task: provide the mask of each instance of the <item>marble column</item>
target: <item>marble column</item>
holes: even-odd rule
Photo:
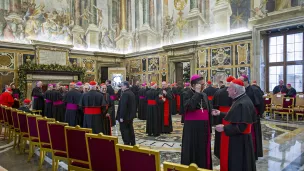
[[[150,0],[149,3],[149,24],[151,28],[155,28],[155,15],[154,8],[155,10],[154,5],[154,0]]]
[[[198,4],[197,0],[190,0],[190,12],[194,11],[198,11]]]
[[[10,0],[9,3],[9,13],[16,13],[16,15],[19,11],[21,6],[21,0]],[[4,0],[0,0],[2,1]]]
[[[135,29],[139,28],[140,26],[139,10],[139,0],[135,0]]]
[[[149,21],[150,17],[149,19],[150,7],[150,1],[148,0],[143,0],[143,21],[144,25],[148,25],[149,27]]]
[[[132,15],[131,4],[131,0],[127,0],[127,30],[128,32],[132,32]]]
[[[97,5],[96,0],[91,0],[90,3],[90,12],[94,15],[90,16],[90,24],[95,24],[96,26],[97,22],[97,8],[96,10]]]
[[[81,1],[83,0],[80,1],[80,6],[81,14],[82,16],[85,12],[86,8],[86,1]],[[80,26],[82,26],[82,27],[86,25],[84,24],[88,22],[86,21],[85,17],[83,17],[80,19],[81,23],[80,21]]]
[[[79,18],[81,13],[80,8],[81,10],[80,5],[80,0],[75,0],[74,7],[75,12],[74,10],[75,17],[74,15],[75,20],[74,18],[75,22],[75,26],[76,25],[80,26],[80,23],[81,19]]]
[[[163,17],[165,17],[169,15],[168,12],[168,0],[163,0]]]
[[[122,31],[126,31],[126,0],[121,0],[121,5],[120,3],[121,7],[120,10],[121,8],[121,29]]]

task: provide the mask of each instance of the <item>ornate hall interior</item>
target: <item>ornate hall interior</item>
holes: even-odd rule
[[[265,112],[261,121],[263,149],[264,156],[259,158],[256,162],[257,171],[289,171],[304,170],[304,82],[304,0],[0,0],[0,88],[5,90],[5,86],[14,83],[21,93],[20,102],[26,98],[32,99],[32,90],[38,81],[43,81],[42,88],[45,92],[49,83],[59,83],[63,85],[78,81],[89,82],[93,80],[100,84],[108,80],[112,80],[112,86],[117,94],[122,81],[129,81],[130,84],[154,82],[161,86],[162,82],[182,84],[189,82],[191,74],[199,74],[206,83],[209,79],[216,87],[221,80],[225,83],[229,75],[236,78],[247,74],[251,84],[254,80],[264,93],[264,100],[272,99],[269,104],[265,104]],[[155,137],[148,136],[146,132],[146,121],[135,118],[134,125],[136,143],[140,148],[158,151],[156,171],[164,170],[163,162],[181,163],[183,125],[180,114],[172,115],[173,132]],[[0,171],[15,171],[52,170],[53,162],[52,152],[46,154],[42,168],[39,168],[41,149],[35,148],[32,160],[28,161],[29,149],[22,153],[15,147],[13,139],[7,140],[4,135],[6,124],[0,117]],[[272,92],[282,79],[285,84],[289,84],[296,90],[295,103],[288,108],[287,114],[275,114],[275,109],[281,102],[276,102]],[[211,137],[211,145],[213,170],[220,171],[220,160],[213,154],[215,131],[213,126]],[[112,127],[112,136],[118,137],[118,143],[123,144],[119,123]],[[68,161],[59,161],[58,166],[59,170],[68,170]],[[117,112],[118,101],[115,106]]]

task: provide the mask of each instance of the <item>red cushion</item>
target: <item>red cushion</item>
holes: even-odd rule
[[[89,168],[89,164],[79,163],[81,162],[72,161],[71,165],[83,168]]]
[[[277,109],[279,110],[275,110],[278,112],[289,112],[289,109]]]
[[[67,158],[67,153],[61,152],[55,152],[54,155],[57,156]]]
[[[38,136],[37,124],[36,120],[37,120],[36,117],[27,117],[28,124],[29,128],[29,133],[31,137],[37,137],[38,139]]]
[[[39,135],[40,141],[46,143],[50,143],[49,137],[48,133],[47,122],[46,120],[38,120],[37,122],[39,131]]]
[[[30,140],[33,142],[39,142],[39,139],[35,139],[37,138]]]
[[[120,148],[119,153],[120,153],[121,171],[136,171],[140,170],[147,171],[155,171],[156,169],[155,160],[155,156],[144,153],[135,152],[126,150],[122,151]]]
[[[68,155],[69,158],[76,159],[82,161],[88,161],[88,157],[86,144],[85,133],[87,132],[83,131],[75,130],[71,130],[67,129],[66,132],[67,141]]]
[[[26,115],[22,114],[19,114],[18,117],[20,125],[19,124],[21,132],[25,132],[28,133],[28,128],[27,124]]]
[[[43,144],[42,147],[43,148],[49,148],[50,150],[51,146],[47,144]]]
[[[114,141],[111,141],[103,139],[90,138],[88,139],[88,143],[90,154],[90,155],[92,170],[101,170],[116,171],[117,169],[116,158],[115,149],[115,145]]]
[[[50,124],[49,126],[50,136],[52,144],[52,146],[53,150],[66,151],[66,141],[65,137],[64,126],[62,125],[56,125]]]

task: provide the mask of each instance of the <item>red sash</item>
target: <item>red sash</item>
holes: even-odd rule
[[[164,103],[164,124],[165,126],[169,126],[169,101],[167,98]]]
[[[230,106],[219,106],[219,111],[227,113],[230,109]]]
[[[181,98],[180,100],[180,95],[176,95],[177,109],[179,112],[180,108],[180,102]]]
[[[208,96],[208,100],[212,100],[213,98],[213,96]]]
[[[84,114],[92,115],[97,114],[101,114],[101,107],[85,107],[84,110]]]
[[[229,144],[230,138],[228,135],[227,137],[224,131],[221,134],[221,139],[220,156],[220,171],[228,171],[228,166]],[[247,128],[244,130],[243,134],[250,134],[251,132],[251,128],[252,124],[247,124]],[[231,123],[223,119],[222,121],[223,125],[228,125]]]
[[[147,103],[149,105],[156,105],[156,100],[148,100]]]

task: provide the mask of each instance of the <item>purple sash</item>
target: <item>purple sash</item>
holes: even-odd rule
[[[33,96],[34,100],[35,99],[39,98],[37,96]]]
[[[77,110],[78,108],[77,104],[69,103],[68,103],[66,107],[66,109],[71,110]]]
[[[46,103],[52,103],[52,101],[48,99],[45,99]]]
[[[139,96],[140,99],[145,99],[147,97],[143,96]]]
[[[116,100],[116,96],[115,95],[111,95],[110,98],[113,102],[114,101]]]
[[[63,101],[59,100],[54,102],[53,103],[54,106],[63,104]]]
[[[13,94],[13,97],[19,99],[19,94]]]
[[[202,112],[202,109],[198,109],[194,111],[187,111],[185,114],[185,120],[209,120],[209,114],[207,109],[204,109]]]

